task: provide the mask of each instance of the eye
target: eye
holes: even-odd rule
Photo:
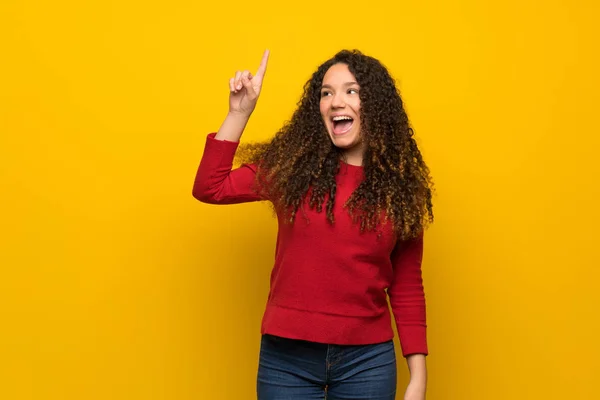
[[[358,90],[353,88],[352,88],[350,89],[349,89],[347,93],[350,94],[358,94]]]
[[[322,91],[321,93],[321,97],[325,97],[331,94],[331,92],[329,91]]]

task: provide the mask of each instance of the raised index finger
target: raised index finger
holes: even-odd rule
[[[256,73],[256,78],[257,76],[260,80],[264,77],[267,67],[268,60],[270,52],[269,52],[268,48],[264,53],[259,67]]]

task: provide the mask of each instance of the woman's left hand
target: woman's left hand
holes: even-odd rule
[[[425,400],[426,388],[426,384],[423,382],[417,382],[411,380],[408,385],[404,398],[404,400]]]

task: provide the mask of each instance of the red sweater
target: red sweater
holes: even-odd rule
[[[423,237],[408,241],[398,241],[389,225],[383,226],[383,234],[378,238],[375,232],[360,233],[359,228],[342,207],[363,178],[363,168],[341,162],[341,168],[336,180],[337,187],[334,211],[335,225],[329,223],[324,212],[318,213],[304,204],[304,214],[300,210],[293,224],[279,222],[274,266],[271,273],[270,290],[261,328],[262,333],[297,339],[330,344],[351,345],[380,343],[394,338],[386,295],[386,290],[397,326],[403,355],[419,353],[428,354],[426,335],[426,308],[421,272]],[[202,159],[197,172],[193,189],[193,196],[203,202],[213,204],[229,204],[264,200],[253,189],[256,167],[252,164],[231,170],[238,143],[214,139],[215,133],[208,135]]]

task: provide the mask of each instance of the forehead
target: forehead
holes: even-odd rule
[[[323,84],[343,84],[343,83],[356,81],[356,79],[349,69],[347,65],[342,63],[338,63],[330,67],[324,76],[323,80]]]

